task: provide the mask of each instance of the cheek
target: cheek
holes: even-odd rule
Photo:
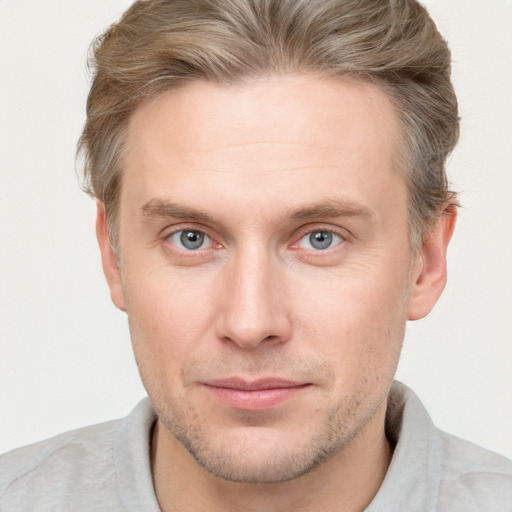
[[[151,360],[154,368],[178,369],[186,357],[191,357],[198,348],[198,341],[207,339],[207,332],[211,322],[212,313],[209,307],[208,293],[206,283],[195,284],[193,280],[179,278],[163,273],[138,274],[137,279],[125,281],[125,296],[127,300],[127,309],[130,325],[130,330],[135,353],[137,359]]]
[[[315,351],[342,371],[336,373],[343,382],[358,380],[363,374],[375,374],[376,378],[382,375],[392,375],[397,363],[403,340],[405,325],[406,282],[403,275],[389,281],[379,281],[374,275],[358,276],[353,274],[339,279],[332,278],[321,287],[309,288],[304,295],[309,298],[301,306],[297,323],[301,332],[299,337],[312,343]]]

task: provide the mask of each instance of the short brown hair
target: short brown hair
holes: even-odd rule
[[[122,176],[122,157],[127,125],[131,115],[139,104],[194,80],[233,83],[248,79],[286,73],[313,73],[322,77],[364,80],[372,82],[388,93],[397,110],[402,125],[401,164],[409,191],[409,218],[412,246],[417,245],[430,226],[454,196],[448,189],[445,167],[446,158],[457,142],[459,129],[456,97],[450,80],[451,58],[449,48],[426,11],[416,0],[139,0],[134,3],[121,18],[93,43],[90,64],[94,73],[87,104],[87,118],[77,151],[84,155],[83,188],[105,205],[113,247],[118,246],[118,207]]]

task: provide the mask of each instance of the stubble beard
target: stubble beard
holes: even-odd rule
[[[189,406],[185,412],[174,407],[167,409],[155,408],[159,421],[186,450],[199,465],[213,476],[232,482],[258,484],[275,484],[295,479],[309,473],[339,452],[359,433],[376,413],[380,403],[365,396],[357,396],[346,400],[336,408],[323,413],[324,417],[320,425],[316,423],[316,434],[303,429],[298,425],[289,442],[281,442],[271,438],[272,434],[271,429],[267,440],[259,433],[254,433],[257,442],[249,438],[251,434],[247,432],[245,438],[235,438],[219,443],[218,439],[202,421],[194,406]],[[250,415],[259,413],[248,413],[247,418],[250,424]],[[261,428],[252,425],[248,430]],[[162,405],[166,401],[155,400]]]

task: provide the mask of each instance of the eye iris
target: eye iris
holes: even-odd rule
[[[183,231],[180,237],[180,241],[184,247],[191,250],[200,248],[204,242],[204,235],[201,233],[193,231]]]
[[[315,232],[310,234],[309,239],[312,247],[316,249],[322,250],[328,248],[332,243],[333,237],[332,233],[327,232],[323,231]]]

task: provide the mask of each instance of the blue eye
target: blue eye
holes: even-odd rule
[[[169,237],[172,243],[180,248],[185,250],[192,251],[202,249],[207,247],[211,244],[211,240],[206,234],[199,231],[191,230],[181,230],[174,233]]]
[[[325,250],[333,247],[340,244],[343,240],[340,236],[332,232],[319,230],[311,232],[306,235],[299,240],[299,245],[301,248],[317,250]]]

